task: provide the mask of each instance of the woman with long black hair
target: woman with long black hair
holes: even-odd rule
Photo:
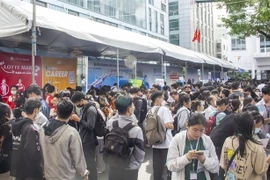
[[[220,166],[225,170],[226,175],[226,179],[232,179],[230,180],[239,179],[261,180],[265,177],[268,166],[266,158],[266,154],[264,149],[260,142],[256,141],[253,137],[254,130],[255,128],[254,124],[254,120],[251,114],[247,112],[243,112],[235,117],[234,124],[235,135],[228,138],[225,140],[222,150],[220,162]]]
[[[7,180],[11,179],[9,171],[10,171],[11,158],[12,146],[12,140],[11,127],[9,122],[11,114],[11,111],[8,105],[0,102],[0,179],[3,179]]]

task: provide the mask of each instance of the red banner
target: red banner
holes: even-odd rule
[[[25,91],[28,86],[31,85],[32,81],[32,63],[31,56],[27,55],[14,54],[6,53],[0,53],[0,80],[1,84],[0,89],[0,94],[3,98],[7,98],[10,94],[10,90],[13,85],[19,86],[18,87],[20,92],[21,92]],[[42,76],[41,59],[40,57],[36,57],[35,64],[35,79],[37,84],[41,87],[42,85]]]

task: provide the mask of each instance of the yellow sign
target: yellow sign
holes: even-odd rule
[[[49,83],[55,86],[56,89],[61,90],[65,89],[68,87],[75,89],[76,85],[76,76],[77,64],[77,60],[75,59],[65,59],[48,57],[44,57],[43,60],[42,70],[43,74],[43,84]]]

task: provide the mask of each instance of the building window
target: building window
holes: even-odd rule
[[[47,3],[40,1],[36,1],[36,5],[39,6],[43,7],[47,7]],[[33,3],[33,0],[31,0],[31,3]]]
[[[174,31],[179,30],[179,19],[171,19],[173,20],[169,20],[169,27],[170,31]]]
[[[66,9],[60,6],[55,5],[51,4],[48,4],[48,8],[54,10],[62,12],[66,12]]]
[[[231,41],[232,46],[232,50],[246,50],[246,40],[244,39],[232,38]]]
[[[179,15],[178,14],[178,8],[179,10],[178,5],[178,1],[176,2],[170,2],[169,5],[169,16]]]
[[[149,10],[149,30],[152,31],[152,11],[150,7]]]
[[[164,35],[164,15],[162,14],[160,14],[160,24],[161,30],[161,34]]]
[[[269,52],[270,52],[270,38],[267,38],[263,36],[261,36],[260,39],[260,49],[262,53]]]
[[[216,50],[217,52],[221,52],[221,43],[220,42],[216,44]]]
[[[76,16],[79,16],[79,13],[75,11],[69,10],[68,9],[68,14]]]
[[[66,2],[77,5],[82,7],[83,5],[83,0],[63,0]]]
[[[149,4],[154,5],[154,0],[148,0]]]
[[[161,2],[161,10],[165,12],[166,12],[166,5]]]
[[[87,7],[89,10],[96,12],[100,12],[100,2],[97,0],[88,0]]]
[[[158,33],[158,13],[159,12],[155,11],[155,17],[156,27],[155,31],[156,29],[156,33]]]
[[[172,44],[180,46],[179,45],[179,34],[174,34],[172,35],[171,33],[170,38],[170,43]]]

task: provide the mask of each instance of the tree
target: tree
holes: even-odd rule
[[[228,72],[227,75],[229,77],[231,78],[229,79],[238,80],[245,80],[250,79],[250,75],[249,72],[240,72],[230,71],[232,72]]]
[[[270,0],[218,0],[221,2],[217,5],[221,8],[225,7],[226,8],[228,13],[228,17],[222,19],[222,20],[225,24],[226,27],[230,29],[229,35],[236,35],[241,38],[243,38],[248,37],[252,35],[262,35],[266,37],[266,38],[270,38]]]

